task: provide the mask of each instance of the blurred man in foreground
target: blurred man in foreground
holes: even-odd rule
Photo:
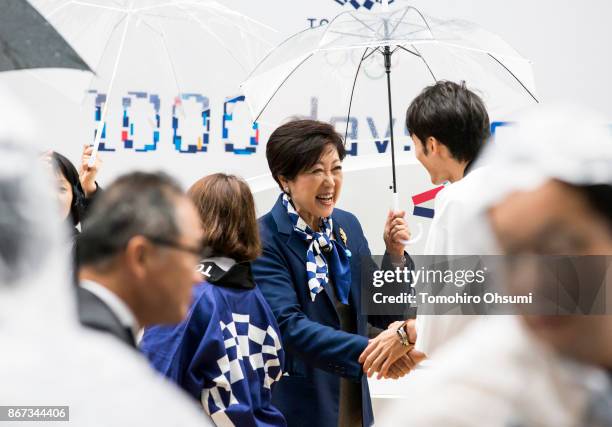
[[[202,256],[202,231],[198,214],[193,204],[171,178],[161,173],[154,174],[137,172],[125,175],[117,179],[96,201],[83,227],[83,231],[78,240],[78,256],[80,265],[79,314],[82,323],[86,326],[112,334],[127,344],[135,347],[137,331],[142,327],[157,324],[177,324],[185,317],[190,306],[192,286],[200,281],[197,265]]]
[[[482,317],[455,340],[440,350],[435,367],[418,374],[410,384],[411,399],[409,412],[398,401],[386,406],[381,426],[394,425],[404,416],[414,426],[612,426],[612,383],[610,379],[612,352],[608,343],[612,328],[612,316],[546,316],[533,310],[522,316],[502,316]],[[487,252],[492,239],[503,253],[530,255],[526,259],[537,267],[542,260],[534,255],[612,255],[612,140],[605,122],[595,114],[578,109],[539,107],[520,119],[515,129],[486,152],[491,170],[479,191],[472,199],[479,211],[465,227],[472,236],[471,246]],[[527,284],[535,289],[545,284],[537,281],[537,270],[520,267],[509,270],[506,278],[512,292]],[[579,283],[578,294],[593,287],[592,283],[569,280],[571,286]],[[605,263],[599,278],[608,276],[605,286],[610,287],[610,268]],[[558,282],[567,282],[568,277],[559,277]]]
[[[0,401],[4,405],[23,407],[32,405],[53,406],[67,406],[62,409],[43,411],[56,415],[53,420],[70,421],[73,425],[93,427],[120,426],[207,426],[211,423],[192,403],[150,369],[143,358],[112,338],[86,330],[79,325],[74,304],[72,283],[69,272],[69,251],[64,247],[68,232],[60,216],[60,210],[51,185],[51,175],[42,168],[35,168],[37,153],[20,139],[3,139],[0,122],[0,340],[2,344]],[[36,421],[45,421],[37,415],[27,417],[31,425],[40,425]],[[15,419],[6,425],[20,424]]]

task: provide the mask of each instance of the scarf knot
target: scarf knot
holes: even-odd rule
[[[334,284],[338,299],[344,304],[348,304],[348,296],[350,288],[350,277],[349,252],[344,250],[339,251],[337,247],[338,243],[332,239],[333,227],[333,221],[331,217],[321,218],[320,231],[314,231],[301,217],[294,208],[288,195],[283,193],[282,202],[293,225],[293,229],[299,237],[309,243],[306,254],[306,267],[308,283],[311,299],[314,303],[316,297],[329,282],[329,267],[327,258],[330,258],[331,264],[335,267]]]

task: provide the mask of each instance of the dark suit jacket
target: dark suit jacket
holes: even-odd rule
[[[79,320],[82,325],[93,329],[111,334],[129,346],[136,348],[136,344],[132,333],[130,329],[123,326],[117,317],[106,304],[106,303],[88,290],[77,285],[77,300]]]
[[[307,283],[306,254],[308,243],[293,232],[293,227],[280,198],[271,211],[258,220],[264,253],[252,263],[253,273],[257,285],[263,293],[275,316],[281,332],[283,346],[285,350],[285,371],[288,376],[283,376],[273,393],[273,404],[280,409],[290,426],[338,427],[340,376],[361,383],[363,425],[368,426],[374,423],[367,380],[362,374],[362,368],[357,359],[367,345],[368,323],[386,330],[390,322],[401,319],[401,316],[360,316],[362,262],[373,264],[369,247],[359,222],[353,214],[336,208],[332,213],[334,237],[339,243],[350,250],[351,280],[349,303],[353,310],[357,327],[357,335],[340,330],[340,321],[331,295],[333,291],[329,285],[312,301]],[[345,246],[339,229],[344,231],[347,239]]]

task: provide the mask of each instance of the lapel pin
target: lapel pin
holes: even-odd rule
[[[341,239],[345,246],[347,245],[347,236],[345,232],[342,228],[339,228],[339,232]]]

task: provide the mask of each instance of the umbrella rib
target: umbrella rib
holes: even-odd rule
[[[369,48],[366,47],[359,63],[356,71],[355,76],[353,83],[350,97],[346,123],[345,134],[344,140],[346,144],[348,133],[348,128],[350,120],[350,115],[352,106],[352,102],[355,88],[361,65],[365,59],[378,50],[378,47],[368,54],[367,52]]]
[[[415,11],[421,18],[425,24],[433,40],[434,37],[430,26],[428,22],[425,18],[423,14],[416,8],[412,6],[408,6],[407,9],[410,9]]]
[[[118,7],[116,8],[94,4],[88,3],[83,1],[75,0],[70,0],[60,5],[47,14],[44,15],[46,19],[50,18],[58,12],[68,6],[77,4],[78,5],[94,8],[112,10],[117,11],[126,12],[126,9],[122,9]]]
[[[523,88],[534,100],[537,104],[539,101],[532,93],[515,74],[507,67],[500,61],[491,54],[487,53],[488,57],[489,56],[505,69]]]
[[[234,22],[219,12],[222,10],[226,13],[233,14],[239,17],[256,24],[259,26],[275,32],[279,32],[270,27],[258,21],[247,16],[234,11],[230,9],[223,10],[223,7],[215,2],[214,4],[220,7],[211,7],[207,9],[209,13],[222,20],[232,26],[236,27],[241,33],[245,33],[252,37],[257,39],[261,42],[269,46],[271,46],[270,42],[258,34],[250,30],[244,26],[239,25]],[[192,2],[186,2],[186,4],[191,4],[197,7],[203,7],[203,5]]]
[[[413,45],[410,46],[415,50],[420,58],[426,66],[428,70],[434,81],[434,83],[438,81],[433,72],[431,68],[427,62],[417,48]],[[400,46],[401,48],[406,50],[410,52],[411,53],[409,50],[404,48]]]
[[[126,13],[127,9],[123,8],[107,6],[96,4],[89,3],[81,0],[72,0],[71,3],[72,4],[100,9],[110,10],[122,12]]]
[[[370,36],[353,33],[344,32],[335,30],[329,31],[331,33],[355,37],[363,38],[368,39],[372,38]]]
[[[177,3],[176,6],[192,18],[193,21],[197,23],[200,27],[202,29],[215,39],[228,53],[236,62],[241,69],[246,72],[244,65],[243,65],[233,53],[231,49],[226,45],[220,37],[219,37],[202,23],[201,20],[190,11],[183,8],[181,4]]]
[[[362,61],[366,60],[368,58],[373,54],[378,51],[379,53],[380,51],[380,47],[377,47],[374,49],[364,57],[363,56]]]
[[[403,50],[415,56],[420,57],[421,55],[410,50],[400,45],[397,45],[393,52],[398,48]]]
[[[166,38],[165,33],[163,29],[157,29],[144,20],[142,22],[154,32],[155,32],[160,36],[164,50],[168,58],[168,62],[169,62],[173,77],[179,94],[182,94],[181,88],[179,84],[175,69],[174,64],[166,43]]]
[[[381,22],[377,30],[376,29],[376,34],[380,37],[386,40],[387,38],[388,40],[387,34],[382,35],[381,30],[384,28],[385,24],[384,22]]]
[[[400,33],[399,35],[395,35],[393,39],[398,40],[406,39],[412,35],[417,34],[426,30],[427,30],[427,27],[422,27],[421,29],[409,31],[404,33]],[[423,38],[423,40],[428,40],[430,41],[434,39],[430,30],[430,38]],[[417,25],[416,23],[415,26]],[[436,39],[439,40],[441,39]]]
[[[307,57],[302,60],[299,64],[294,67],[291,71],[283,80],[280,84],[275,90],[263,107],[257,116],[253,121],[256,122],[267,107],[276,94],[281,88],[284,84],[300,66],[313,56],[313,53],[310,53]]]
[[[374,33],[378,33],[378,31],[373,29],[373,28],[366,23],[364,22],[353,14],[351,13],[350,15],[356,20],[364,26],[369,29]]]
[[[286,38],[279,43],[264,56],[251,71],[243,82],[243,83],[249,80],[266,60],[282,46],[300,35],[305,33],[309,31],[317,31],[317,28],[306,28]],[[345,15],[349,15],[354,17],[350,11],[346,11],[337,15],[324,27],[323,32],[323,36],[320,37],[321,40],[337,20]]]
[[[88,87],[91,87],[93,81],[97,76],[97,69],[98,71],[100,65],[104,58],[106,52],[110,44],[112,34],[113,34],[122,22],[126,19],[127,15],[127,14],[122,17],[119,20],[112,29],[110,34],[106,41],[106,42],[99,60],[96,64],[95,68],[94,73],[90,79]]]
[[[211,2],[204,4],[191,0],[186,0],[182,1],[178,0],[173,0],[173,1],[156,5],[143,7],[134,9],[134,12],[139,12],[171,6],[176,6],[189,5],[207,9],[212,12],[212,10],[216,9],[224,11],[225,13],[232,14],[256,24],[273,32],[277,33],[279,31],[262,22],[222,5],[217,2]]]
[[[411,8],[406,8],[404,11],[404,12],[400,18],[399,19],[397,23],[392,29],[390,33],[390,35],[393,35],[395,31],[406,15],[410,9]]]
[[[48,20],[55,14],[64,8],[72,4],[74,4],[74,1],[72,0],[69,1],[60,5],[47,14],[45,14],[45,18]]]
[[[266,60],[277,50],[283,45],[299,35],[308,31],[312,30],[311,28],[307,28],[298,32],[288,37],[282,41],[276,46],[269,51],[256,65],[246,78],[245,81],[249,79]]]

